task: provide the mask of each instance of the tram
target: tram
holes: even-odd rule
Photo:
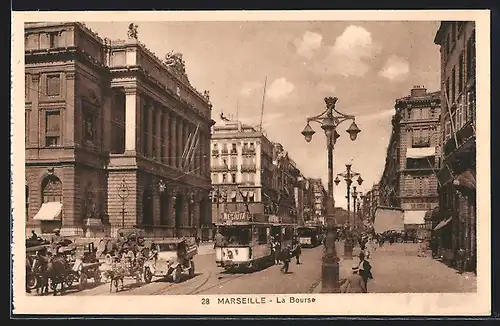
[[[292,244],[294,232],[294,224],[290,223],[282,223],[281,219],[271,215],[261,214],[253,214],[246,212],[229,212],[223,214],[222,218],[216,224],[217,230],[224,238],[223,244],[215,248],[217,266],[221,267],[227,270],[254,269],[259,269],[272,261],[271,242],[271,238],[279,243],[281,247]]]
[[[316,224],[310,223],[306,223],[306,225],[297,228],[297,233],[300,245],[303,247],[308,247],[312,248],[318,246],[324,241],[325,233],[322,226]]]

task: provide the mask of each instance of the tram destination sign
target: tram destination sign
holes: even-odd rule
[[[223,213],[221,218],[219,222],[229,224],[236,222],[250,222],[251,220],[251,216],[249,213],[245,212],[227,212]]]

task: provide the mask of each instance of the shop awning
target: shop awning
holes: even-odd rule
[[[435,147],[423,147],[421,148],[407,148],[406,157],[415,159],[429,157],[434,156],[436,155],[436,151]]]
[[[420,210],[422,211],[404,211],[404,224],[424,224],[425,222],[424,220],[426,212],[425,210]]]
[[[436,231],[446,226],[452,219],[453,218],[449,218],[445,220],[444,220],[439,223],[438,224],[434,229],[434,231]]]
[[[476,189],[476,179],[472,171],[468,170],[462,173],[454,179],[454,184],[472,189]]]
[[[62,204],[61,202],[45,202],[47,203],[43,203],[41,207],[35,216],[34,215],[34,220],[45,221],[61,220]]]

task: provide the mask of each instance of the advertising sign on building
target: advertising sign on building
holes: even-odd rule
[[[220,220],[221,223],[224,223],[229,224],[237,222],[250,222],[251,220],[251,216],[249,213],[245,212],[238,212],[234,211],[236,212],[226,212],[222,214],[222,218]]]

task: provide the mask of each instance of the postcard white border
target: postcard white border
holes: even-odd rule
[[[237,11],[169,12],[156,11],[148,12],[13,12],[12,17],[12,153],[12,203],[14,218],[13,236],[14,278],[13,284],[14,312],[22,314],[112,314],[197,315],[215,314],[234,315],[436,315],[490,315],[491,287],[490,196],[490,12],[486,10],[396,11],[361,11]],[[477,279],[477,292],[456,294],[340,294],[300,294],[296,297],[315,297],[316,303],[297,305],[290,304],[242,305],[201,305],[201,296],[164,296],[160,298],[151,296],[99,296],[29,297],[24,292],[23,269],[25,225],[24,184],[24,115],[22,110],[24,95],[24,21],[129,21],[261,21],[265,20],[296,21],[318,20],[331,21],[419,21],[474,20],[476,24],[477,56],[477,174],[478,192],[477,201],[478,213],[477,246],[478,250]],[[220,296],[207,296],[212,302]],[[226,295],[223,297],[242,297],[234,295]]]

